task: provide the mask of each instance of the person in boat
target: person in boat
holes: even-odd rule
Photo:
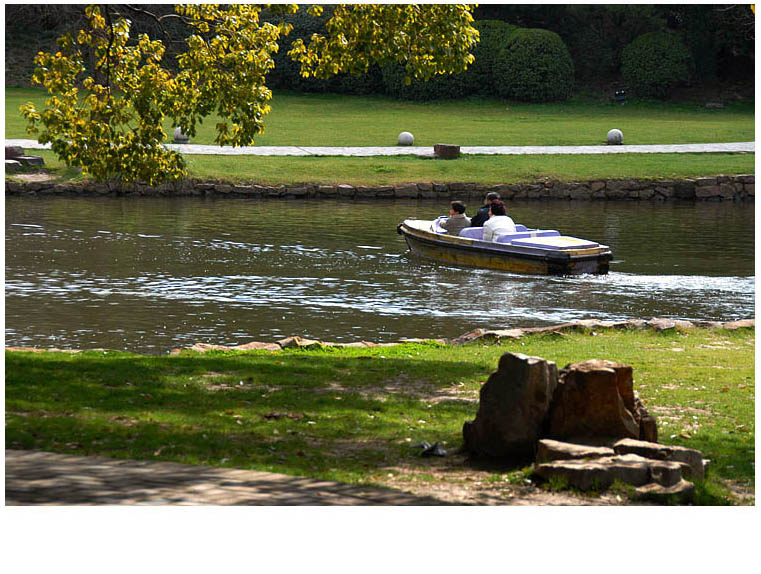
[[[500,200],[493,200],[490,206],[490,216],[483,226],[483,241],[495,241],[498,236],[503,234],[512,233],[516,231],[515,225],[512,219],[507,216],[504,203]]]
[[[450,206],[449,217],[439,225],[446,230],[449,235],[458,235],[461,230],[470,226],[471,224],[471,219],[465,215],[466,205],[461,201],[451,201]]]
[[[476,215],[471,220],[471,227],[481,227],[489,218],[489,212],[491,204],[494,200],[500,200],[501,198],[499,194],[495,192],[489,192],[485,197],[484,205],[480,208]]]

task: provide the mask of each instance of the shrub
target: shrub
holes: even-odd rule
[[[406,70],[402,64],[395,64],[383,68],[382,73],[383,83],[387,94],[397,99],[425,101],[439,99],[454,99],[464,97],[467,93],[464,73],[448,76],[437,76],[427,81],[412,79],[409,85],[405,83]]]
[[[567,99],[570,95],[574,85],[574,65],[568,50],[559,36],[553,32],[541,29],[526,29],[520,28],[511,33],[504,48],[498,54],[495,65],[494,76],[496,92],[500,97],[522,101],[558,101]]]
[[[512,32],[519,28],[500,20],[481,20],[474,22],[474,27],[478,29],[480,34],[480,40],[472,52],[475,58],[474,62],[468,67],[464,77],[468,93],[490,95],[495,95],[494,71],[498,54],[507,43],[508,38]]]
[[[641,35],[625,48],[622,55],[621,73],[630,90],[638,95],[646,97],[666,98],[673,87],[688,82],[692,68],[692,58],[689,51],[681,39],[676,35],[663,32],[654,32]]]

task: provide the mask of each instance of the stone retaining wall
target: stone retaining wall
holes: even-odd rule
[[[755,175],[722,176],[687,179],[647,180],[643,179],[597,180],[581,182],[563,182],[550,180],[525,183],[488,185],[460,182],[440,183],[434,182],[371,186],[329,185],[310,183],[283,185],[236,184],[189,180],[176,184],[167,184],[156,187],[141,185],[125,187],[99,183],[66,183],[6,181],[6,196],[202,196],[209,197],[394,199],[482,199],[485,193],[495,190],[505,199],[620,200],[689,200],[712,201],[754,201]]]

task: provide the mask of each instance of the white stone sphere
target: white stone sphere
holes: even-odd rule
[[[398,139],[398,145],[405,146],[412,146],[414,143],[414,136],[409,132],[404,131],[399,134]]]
[[[623,142],[623,135],[621,131],[617,129],[611,129],[607,134],[607,145],[621,145]]]
[[[189,141],[189,137],[182,133],[182,132],[180,127],[176,127],[173,134],[174,141],[180,143],[185,143]]]

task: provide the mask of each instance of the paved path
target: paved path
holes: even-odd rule
[[[175,463],[74,456],[37,451],[5,450],[5,505],[12,505],[336,505],[440,505],[445,503],[435,499],[418,497],[387,489],[355,486],[334,482],[264,472],[189,465]]]
[[[736,142],[734,143],[719,143],[656,145],[538,146],[461,146],[461,153],[493,155],[568,154],[667,153],[706,153],[755,152],[755,142]],[[410,155],[423,156],[433,156],[432,147],[412,146],[378,147],[318,147],[296,146],[257,146],[237,147],[188,144],[167,144],[165,147],[191,155],[246,155],[269,156],[348,156],[357,157]],[[5,139],[5,146],[18,146],[28,149],[48,149],[50,144],[39,144],[36,140],[20,139]]]

